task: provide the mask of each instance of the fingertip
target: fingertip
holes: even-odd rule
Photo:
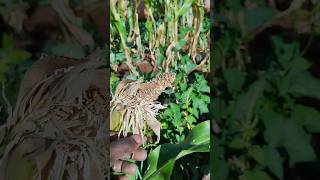
[[[131,175],[135,175],[138,169],[137,165],[132,163],[127,162],[123,162],[122,167],[122,169],[121,169],[123,173],[129,174]]]
[[[143,144],[147,142],[147,137],[137,134],[133,134],[135,135],[132,135],[132,137],[136,142],[136,143],[140,145],[141,144]]]
[[[144,161],[147,157],[147,151],[143,149],[139,149],[135,151],[133,156],[132,159],[139,161]]]
[[[117,172],[121,172],[123,163],[123,161],[118,160],[113,163],[113,168],[112,166],[113,171]]]
[[[132,137],[135,141],[137,144],[142,144],[142,140],[140,135],[136,134],[135,134],[133,135],[132,136]]]

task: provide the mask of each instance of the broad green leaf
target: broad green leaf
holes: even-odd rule
[[[303,71],[308,69],[311,65],[311,63],[304,58],[302,57],[296,57],[296,58],[293,63],[291,67],[291,70],[294,71]]]
[[[249,91],[248,89],[247,93],[243,94],[237,99],[234,111],[232,115],[233,119],[235,119],[241,121],[247,121],[251,120],[256,102],[258,98],[262,95],[264,88],[264,81],[260,80],[255,82],[249,87]]]
[[[183,144],[187,144],[196,145],[205,144],[209,143],[210,137],[210,121],[207,121],[200,123],[195,126],[190,132],[185,140]]]
[[[212,175],[213,179],[222,180],[227,180],[227,179],[229,172],[229,166],[224,157],[225,156],[224,147],[218,144],[218,140],[211,136],[211,148],[212,148],[210,156],[211,173],[211,177]]]
[[[294,95],[301,96],[306,96],[315,98],[320,99],[320,90],[319,92],[320,86],[320,80],[312,76],[309,72],[305,71],[300,71],[302,72],[296,72],[289,75],[290,76],[288,84],[288,88],[287,91],[292,94]]]
[[[291,167],[297,162],[304,162],[313,160],[316,156],[314,151],[310,143],[311,137],[308,135],[306,133],[302,127],[298,125],[298,123],[292,119],[287,119],[280,114],[271,111],[266,113],[262,118],[264,123],[266,127],[264,134],[265,139],[271,147],[285,147],[288,153],[290,166]]]
[[[232,93],[239,91],[242,87],[245,80],[246,73],[238,70],[236,69],[228,69],[224,71],[224,77],[226,81],[228,90]]]
[[[265,126],[264,137],[265,141],[271,146],[279,146],[283,132],[283,118],[281,115],[276,113],[272,111],[263,111],[262,115],[261,115]]]
[[[292,166],[297,162],[305,162],[314,160],[316,157],[316,155],[313,148],[310,143],[311,138],[309,134],[308,136],[301,126],[298,125],[295,121],[291,120],[285,120],[283,125],[281,128],[283,131],[283,146],[287,149],[289,156],[289,163],[290,167],[294,167]]]
[[[264,164],[265,160],[264,158],[264,154],[262,149],[261,147],[257,145],[254,145],[250,147],[248,151],[248,155],[258,162],[258,163],[263,164]]]
[[[182,157],[195,152],[210,152],[210,121],[206,121],[199,124],[192,129],[187,137],[183,143],[179,144],[164,144],[160,145],[150,152],[148,158],[148,167],[143,177],[144,180],[149,179],[153,180],[154,179],[165,180],[170,179],[174,165],[176,160]]]
[[[264,146],[263,148],[265,164],[273,174],[281,180],[283,179],[283,168],[282,159],[279,153],[275,148],[268,146]]]
[[[292,111],[291,117],[296,120],[299,124],[304,126],[309,132],[316,133],[320,132],[320,112],[313,108],[301,105],[295,105]]]

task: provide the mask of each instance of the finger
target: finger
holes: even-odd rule
[[[139,161],[144,161],[147,157],[147,151],[143,149],[140,148],[136,150],[133,154],[132,160],[133,159]]]
[[[127,176],[119,176],[119,180],[129,180],[129,177]]]
[[[114,161],[114,162],[112,166],[113,171],[116,172],[121,172],[121,169],[123,161],[119,160],[118,160]]]
[[[125,156],[127,156],[131,154],[136,150],[138,149],[138,148],[142,143],[142,141],[140,135],[133,135],[133,136],[121,139],[117,141],[112,142],[110,145],[110,156],[112,160],[122,159]]]
[[[127,174],[135,175],[138,167],[137,166],[137,165],[132,163],[119,160],[116,160],[112,168],[114,172],[119,172]]]
[[[128,174],[135,175],[138,168],[137,165],[129,162],[125,162],[125,160],[122,164],[121,172]]]

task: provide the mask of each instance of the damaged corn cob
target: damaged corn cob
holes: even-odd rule
[[[141,80],[136,81],[128,80],[122,80],[117,87],[115,94],[111,102],[111,108],[110,131],[117,131],[119,136],[122,134],[125,138],[128,134],[129,131],[135,134],[145,135],[146,129],[148,127],[156,134],[157,138],[156,143],[158,143],[160,139],[160,127],[161,125],[159,121],[157,121],[156,116],[159,110],[166,107],[162,105],[156,101],[160,94],[168,87],[172,87],[172,84],[175,79],[175,73],[163,73],[158,77],[148,82],[144,82]]]

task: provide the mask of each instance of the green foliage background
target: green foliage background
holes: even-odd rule
[[[126,10],[119,6],[115,7],[111,4],[111,12],[110,33],[111,43],[110,62],[112,70],[110,84],[113,93],[117,85],[122,79],[130,79],[135,80],[139,79],[150,80],[166,70],[176,73],[176,79],[174,82],[174,90],[168,89],[160,96],[159,101],[168,105],[167,109],[161,111],[157,119],[161,122],[161,140],[158,146],[152,143],[147,144],[146,149],[149,150],[148,161],[139,164],[140,172],[134,179],[200,179],[205,175],[209,173],[209,120],[208,116],[210,99],[210,88],[207,81],[207,77],[209,69],[209,55],[210,49],[209,42],[210,22],[208,14],[204,15],[202,0],[149,1],[144,0],[146,11],[151,12],[154,19],[150,18],[138,21],[135,17],[137,10],[137,6],[132,2],[125,4]],[[134,65],[145,61],[144,55],[155,56],[154,62],[156,67],[155,71],[148,73],[139,70]],[[199,37],[194,39],[197,42],[195,58],[187,52],[192,48],[190,41],[199,31]],[[126,63],[128,66],[133,65],[131,73],[128,72],[122,75],[117,70],[120,65]],[[168,70],[164,64],[170,57],[173,58]],[[201,21],[199,28],[194,24],[193,17]],[[192,16],[192,11],[199,11],[198,16]],[[146,58],[148,63],[152,64],[152,60]],[[119,4],[124,3],[127,1],[120,1]],[[201,140],[196,138],[205,137]],[[186,37],[191,36],[190,40]],[[127,12],[128,16],[124,16]],[[133,73],[137,70],[137,74]],[[196,132],[195,136],[192,132]],[[151,132],[149,136],[153,136]]]
[[[214,98],[211,103],[214,116],[212,124],[212,138],[211,165],[213,179],[221,180],[242,179],[248,180],[293,179],[319,179],[320,175],[318,171],[320,167],[319,154],[320,114],[319,109],[320,92],[319,67],[317,61],[319,56],[317,52],[319,39],[319,15],[320,3],[316,1],[293,1],[284,5],[278,0],[274,6],[266,1],[252,0],[243,1],[235,0],[217,1],[214,14],[215,28],[213,59],[213,88]]]

